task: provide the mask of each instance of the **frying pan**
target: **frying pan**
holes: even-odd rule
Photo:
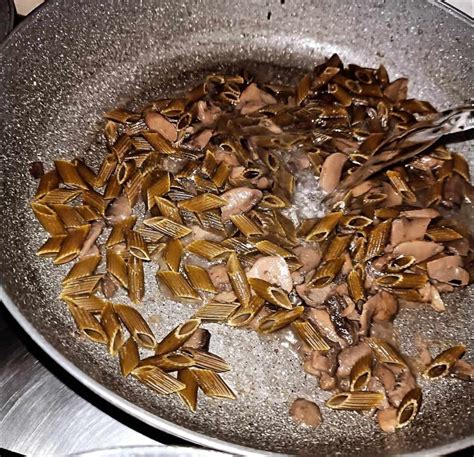
[[[278,338],[262,338],[252,333],[208,325],[213,337],[210,349],[229,360],[233,369],[225,378],[240,397],[235,403],[201,399],[197,415],[187,412],[177,398],[160,397],[132,380],[120,377],[116,362],[100,348],[77,337],[67,309],[57,298],[64,270],[34,256],[44,237],[28,206],[36,185],[28,174],[29,163],[39,159],[49,166],[55,158],[79,156],[96,165],[104,152],[97,135],[101,113],[117,105],[133,107],[155,97],[164,96],[189,86],[211,70],[249,68],[262,78],[294,78],[335,51],[346,61],[374,67],[383,62],[392,77],[409,76],[411,94],[442,108],[459,105],[474,94],[471,76],[471,26],[429,2],[417,1],[251,0],[151,1],[76,1],[56,0],[39,9],[2,47],[0,56],[1,118],[0,140],[2,199],[0,232],[2,299],[9,310],[36,342],[77,379],[110,402],[152,426],[202,445],[236,453],[282,452],[287,454],[370,455],[416,454],[429,451],[438,454],[465,447],[472,443],[472,386],[450,379],[424,384],[424,407],[414,424],[389,436],[380,432],[372,419],[349,411],[335,414],[323,408],[324,422],[316,431],[295,426],[288,417],[288,407],[296,397],[306,397],[322,405],[327,395],[317,389],[315,379],[305,376],[285,332]],[[426,307],[403,311],[397,321],[406,354],[415,354],[411,343],[417,333],[431,340],[458,341],[472,347],[472,323],[470,315],[474,295],[471,287],[448,297],[448,312],[439,315]],[[162,299],[152,293],[143,303],[144,316],[159,315],[159,323],[152,327],[158,338],[194,312],[190,307]],[[146,280],[153,282],[151,270]]]

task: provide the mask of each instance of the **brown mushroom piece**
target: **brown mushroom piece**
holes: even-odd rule
[[[376,416],[379,426],[381,430],[387,433],[391,433],[395,432],[398,423],[397,416],[397,409],[392,407],[391,407],[378,411]]]
[[[345,341],[347,346],[353,345],[357,341],[358,337],[356,331],[354,322],[350,321],[342,315],[343,310],[345,309],[347,305],[343,298],[338,295],[332,295],[325,300],[324,305],[329,313],[330,319],[338,336]]]
[[[416,259],[416,263],[422,262],[442,252],[444,248],[442,245],[431,241],[426,241],[414,240],[401,243],[394,248],[393,253],[396,256],[412,256]]]
[[[451,370],[451,373],[455,376],[463,380],[468,381],[474,381],[474,365],[464,360],[457,360]]]
[[[469,281],[469,273],[461,267],[462,263],[462,258],[459,256],[446,256],[439,259],[434,260],[427,263],[428,276],[432,279],[455,286],[465,286]]]
[[[220,197],[229,203],[221,208],[222,212],[222,220],[225,221],[229,220],[231,215],[236,215],[245,213],[255,206],[262,198],[263,194],[260,190],[246,187],[237,187],[224,192]]]
[[[393,406],[398,407],[403,399],[407,393],[416,387],[416,380],[414,376],[408,368],[403,368],[396,366],[390,366],[388,367],[395,375],[395,386],[391,389],[386,391],[387,396],[390,402]]]
[[[403,200],[399,193],[397,193],[391,184],[384,182],[381,185],[381,192],[386,195],[386,198],[383,203],[385,207],[392,207],[401,205],[403,202]]]
[[[420,217],[408,219],[403,217],[396,219],[392,222],[390,244],[394,247],[401,243],[416,240],[422,240],[424,237],[431,219]]]
[[[234,153],[227,151],[223,149],[216,149],[212,152],[214,152],[215,159],[218,164],[222,163],[223,162],[232,167],[240,166],[240,163]]]
[[[204,101],[202,100],[197,102],[197,118],[201,121],[204,126],[210,126],[214,125],[220,115],[222,111],[218,106],[213,105],[209,105]]]
[[[126,194],[122,194],[110,203],[105,212],[105,216],[107,221],[110,225],[114,225],[124,220],[129,218],[132,214],[132,210],[129,199]]]
[[[381,291],[368,299],[363,305],[360,320],[360,329],[359,334],[363,335],[367,335],[372,320],[377,321],[386,321],[394,317],[398,310],[398,303],[395,296],[385,291]]]
[[[265,256],[256,260],[253,266],[247,273],[247,277],[261,279],[266,281],[273,285],[280,287],[290,293],[293,287],[293,282],[291,277],[291,273],[285,260],[279,256]]]
[[[305,399],[300,398],[294,401],[290,409],[290,416],[296,423],[314,428],[319,426],[322,422],[322,416],[319,407],[315,403]]]
[[[342,170],[348,158],[349,157],[345,154],[337,152],[328,156],[323,163],[320,175],[320,187],[326,192],[331,192],[335,190],[340,182]]]
[[[177,131],[176,126],[169,121],[162,115],[160,113],[153,111],[149,111],[144,117],[145,122],[148,128],[159,133],[166,139],[171,142],[175,142],[177,139]]]
[[[213,266],[208,269],[209,276],[213,285],[217,290],[222,292],[225,291],[231,291],[232,289],[226,266],[221,264]]]
[[[237,301],[237,297],[235,293],[232,291],[223,291],[214,296],[214,301],[220,303],[218,302],[227,303],[232,303]]]
[[[338,378],[345,378],[349,376],[353,366],[359,360],[363,357],[367,356],[372,354],[372,351],[368,344],[364,342],[361,342],[356,345],[347,347],[340,352],[338,356],[338,366],[336,374]]]
[[[321,307],[324,303],[327,298],[334,293],[336,287],[334,284],[330,284],[324,287],[320,288],[312,288],[307,286],[307,284],[301,284],[294,287],[297,293],[304,301],[308,306],[313,307]]]
[[[237,106],[241,113],[242,114],[248,114],[257,111],[265,106],[277,103],[277,100],[270,94],[258,88],[255,83],[252,83],[244,89],[240,96],[239,102]]]
[[[333,342],[338,343],[342,347],[346,347],[347,345],[345,341],[337,334],[336,330],[328,312],[324,309],[312,308],[309,312],[308,316],[311,321],[318,327],[326,338]]]
[[[211,336],[210,332],[206,329],[198,328],[193,334],[190,339],[189,339],[184,343],[183,348],[190,348],[201,349],[207,351],[209,348],[210,340]]]
[[[184,245],[192,241],[199,240],[203,240],[214,241],[218,242],[223,240],[225,237],[222,235],[203,229],[197,225],[194,225],[190,227],[192,231],[187,237],[183,239]]]
[[[102,232],[106,224],[101,220],[97,221],[93,222],[79,254],[79,258],[83,258],[87,256],[99,254],[98,247],[94,244]]]
[[[305,274],[316,268],[319,264],[321,260],[322,256],[321,250],[319,245],[309,246],[300,246],[295,248],[293,252],[297,255],[299,262],[303,265],[298,270],[299,273]]]
[[[101,284],[101,288],[102,292],[106,299],[107,298],[111,298],[115,295],[118,290],[119,286],[117,283],[110,274],[106,274],[102,279]]]
[[[273,121],[270,119],[266,118],[261,120],[260,120],[258,125],[263,127],[265,128],[272,133],[279,134],[281,134],[283,131],[280,126],[279,126]]]
[[[433,219],[439,217],[440,215],[439,211],[433,208],[426,208],[424,209],[407,210],[400,212],[400,216],[408,218],[426,218]]]
[[[332,363],[330,359],[324,354],[317,350],[313,350],[306,359],[303,366],[304,371],[314,376],[319,377],[324,373],[330,373],[332,369]]]
[[[205,129],[194,135],[194,136],[191,141],[188,142],[187,145],[193,148],[202,149],[206,147],[212,137],[214,133],[213,130],[209,129]]]
[[[357,185],[351,190],[351,194],[353,198],[356,198],[368,192],[372,189],[378,185],[378,183],[374,180],[369,179]]]

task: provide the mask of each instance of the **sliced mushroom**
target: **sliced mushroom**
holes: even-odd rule
[[[124,220],[129,218],[132,214],[132,209],[128,198],[126,194],[123,194],[112,201],[112,202],[108,207],[105,213],[106,218],[109,224],[114,225]]]
[[[237,109],[240,109],[241,114],[248,114],[257,111],[265,106],[277,103],[277,100],[270,94],[258,88],[256,84],[252,83],[241,93]]]
[[[330,284],[324,287],[320,288],[311,288],[306,285],[308,284],[302,284],[295,287],[297,293],[304,301],[308,306],[315,307],[321,307],[324,303],[327,298],[334,293],[336,285]]]
[[[291,273],[285,260],[279,256],[265,256],[256,260],[256,261],[252,267],[247,273],[247,277],[263,279],[273,285],[280,287],[290,293],[293,287],[293,282],[291,277]]]
[[[221,113],[222,112],[220,108],[214,105],[209,106],[206,102],[201,100],[197,102],[197,118],[201,121],[204,126],[210,126],[214,125]]]
[[[209,276],[213,285],[217,290],[222,292],[225,291],[231,291],[232,289],[226,266],[224,265],[215,265],[208,269]]]
[[[319,407],[315,403],[305,399],[300,398],[294,401],[290,409],[290,416],[296,423],[305,425],[314,428],[319,426],[322,422],[322,416]]]
[[[319,264],[321,260],[322,254],[319,245],[312,246],[300,246],[296,248],[293,252],[297,255],[299,261],[302,265],[298,272],[305,274],[316,268]]]
[[[176,126],[169,121],[162,115],[155,111],[151,111],[146,114],[144,118],[145,122],[149,129],[157,132],[165,138],[171,142],[175,142],[177,139],[177,133]]]
[[[320,175],[320,187],[326,192],[330,192],[334,191],[340,182],[342,170],[348,158],[349,157],[345,154],[337,152],[328,156],[323,163]]]
[[[191,226],[192,232],[184,240],[183,238],[184,243],[193,241],[198,240],[203,240],[214,241],[218,242],[223,240],[225,237],[222,235],[203,229],[196,225]]]
[[[222,212],[222,220],[225,221],[229,220],[230,216],[245,213],[255,206],[261,199],[263,195],[261,190],[244,187],[237,187],[224,192],[220,197],[228,202],[225,206],[221,208]]]
[[[452,241],[445,243],[446,246],[448,251],[456,255],[463,256],[463,257],[468,255],[470,248],[469,242],[466,238],[462,238],[462,239]]]
[[[214,134],[213,130],[209,129],[204,129],[193,137],[192,140],[187,143],[189,146],[194,148],[201,149],[205,148]]]
[[[214,301],[217,302],[228,303],[232,303],[237,301],[237,297],[235,293],[232,291],[223,291],[214,296]]]
[[[369,179],[355,186],[351,191],[351,193],[352,197],[356,198],[368,192],[372,189],[378,185],[378,184],[375,180],[371,180]]]
[[[429,277],[444,283],[448,283],[454,286],[465,286],[469,281],[469,273],[461,267],[462,263],[462,260],[460,256],[447,256],[434,260],[427,263],[427,268]]]
[[[400,403],[403,399],[407,393],[416,387],[416,380],[414,376],[409,369],[405,368],[401,368],[394,366],[389,366],[390,371],[395,371],[395,378],[396,382],[394,388],[390,390],[386,390],[387,396],[390,402],[393,406],[398,407]]]
[[[474,381],[474,365],[464,360],[459,360],[455,362],[455,363],[451,371],[453,375],[463,380],[470,381]]]
[[[415,257],[417,263],[423,262],[423,261],[432,257],[442,252],[444,248],[441,244],[429,241],[414,240],[401,243],[394,248],[393,253],[396,256],[411,256]]]
[[[260,121],[258,125],[263,127],[273,133],[278,134],[282,133],[283,131],[280,126],[279,126],[274,122],[270,119],[266,118],[261,120]]]
[[[103,231],[105,224],[101,219],[97,221],[93,222],[79,254],[79,258],[83,258],[89,255],[94,255],[97,253],[98,249],[95,243],[97,239]]]
[[[198,328],[193,334],[190,339],[189,339],[184,343],[183,347],[187,347],[191,348],[200,349],[207,351],[209,349],[209,345],[211,336],[210,332],[206,329]]]
[[[372,351],[368,344],[364,342],[361,342],[356,345],[347,347],[340,352],[338,356],[338,366],[336,374],[338,378],[344,378],[349,376],[353,366],[359,360],[363,357],[367,356],[372,354]]]
[[[379,426],[381,430],[387,433],[391,433],[395,432],[398,423],[397,416],[397,409],[392,407],[391,407],[378,411],[376,416]]]
[[[395,219],[392,223],[390,244],[394,247],[401,243],[416,240],[422,240],[426,234],[427,228],[431,220],[430,218],[419,217],[410,219],[402,217],[404,218]]]
[[[333,323],[328,312],[324,309],[312,308],[309,312],[309,316],[310,320],[314,323],[329,340],[333,342],[338,343],[343,347],[348,346],[345,342],[337,333]]]
[[[214,155],[217,163],[219,164],[223,162],[230,166],[240,166],[240,163],[234,153],[227,151],[223,149],[218,149],[214,150]]]
[[[117,283],[110,274],[106,274],[102,279],[101,284],[101,288],[102,292],[106,299],[107,298],[111,298],[115,295],[118,290],[119,286]]]
[[[398,206],[402,204],[403,200],[399,193],[396,192],[392,185],[384,181],[381,185],[381,192],[386,195],[387,198],[383,202],[385,207],[391,207]]]
[[[272,179],[265,176],[263,176],[257,180],[256,185],[257,188],[263,190],[267,189],[271,187],[273,183],[273,181]]]
[[[401,212],[400,215],[401,216],[408,218],[427,218],[431,219],[436,218],[440,216],[440,212],[435,209],[431,208],[424,208],[426,209],[406,210]]]
[[[360,320],[360,329],[359,333],[362,335],[367,335],[372,319],[376,321],[385,321],[390,319],[398,312],[398,305],[396,297],[385,291],[381,291],[368,299],[363,305]]]
[[[310,354],[306,359],[303,365],[304,371],[314,376],[319,377],[324,373],[330,373],[332,368],[332,362],[327,356],[316,350],[312,350]]]

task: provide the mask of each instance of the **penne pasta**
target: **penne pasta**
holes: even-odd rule
[[[178,372],[177,379],[187,387],[177,392],[183,403],[187,406],[190,411],[195,412],[197,407],[198,385],[195,377],[190,369],[185,368]]]
[[[127,264],[123,256],[120,252],[115,251],[111,249],[107,249],[106,254],[106,268],[108,273],[118,280],[121,286],[127,289],[129,285],[129,281],[128,274]]]
[[[196,368],[208,369],[217,372],[225,372],[231,369],[230,365],[223,359],[216,355],[201,349],[187,347],[183,347],[181,350],[182,354],[189,356],[193,361]]]
[[[240,305],[233,313],[233,314],[228,317],[227,322],[228,325],[236,327],[240,327],[248,325],[264,306],[265,300],[260,297],[256,295],[251,298],[248,306],[244,306]]]
[[[101,319],[100,321],[103,328],[107,337],[108,342],[107,344],[109,352],[112,356],[116,355],[124,342],[121,324],[117,315],[113,307],[112,303],[107,303],[102,310],[101,315]]]
[[[121,304],[114,304],[114,309],[137,344],[142,347],[148,349],[154,349],[156,346],[156,340],[152,331],[142,316],[134,307]]]
[[[178,349],[183,346],[185,342],[189,340],[199,327],[200,327],[201,321],[200,319],[192,318],[183,323],[175,328],[166,336],[159,342],[155,349],[155,354],[158,355],[166,354],[174,351]]]
[[[178,239],[170,239],[166,244],[162,252],[162,256],[168,268],[173,271],[178,272],[180,267],[182,258],[184,251],[181,241]]]
[[[143,135],[153,148],[160,153],[166,155],[172,155],[178,152],[177,148],[175,147],[158,132],[143,132]]]
[[[154,217],[143,220],[143,223],[147,226],[156,230],[162,234],[170,237],[175,239],[182,238],[187,235],[189,235],[192,231],[191,229],[170,219],[163,217]]]
[[[80,205],[82,206],[77,206],[76,209],[79,213],[80,215],[86,223],[93,222],[98,220],[101,219],[101,215],[93,208],[88,205]]]
[[[323,258],[326,261],[336,260],[342,256],[348,247],[352,237],[349,235],[338,235],[333,237],[324,253]]]
[[[290,310],[278,311],[270,314],[262,319],[259,323],[258,327],[258,331],[264,334],[272,333],[283,328],[287,326],[300,317],[304,311],[304,306],[298,306]]]
[[[93,190],[87,190],[82,193],[83,204],[91,207],[95,209],[100,215],[104,215],[106,209],[108,205],[108,201],[98,193]]]
[[[321,288],[326,286],[331,283],[341,270],[344,263],[344,258],[338,258],[326,262],[317,269],[315,275],[309,283],[309,287]]]
[[[211,302],[203,306],[195,313],[193,317],[201,319],[202,321],[213,322],[227,322],[227,321],[239,307],[239,304],[233,303],[215,303]]]
[[[130,137],[126,133],[120,135],[115,143],[112,147],[112,151],[115,155],[119,163],[123,162],[126,156],[131,149],[132,145]]]
[[[184,209],[188,211],[202,213],[200,212],[204,212],[222,207],[228,204],[228,202],[222,198],[210,193],[204,193],[195,197],[182,201],[178,203],[178,207]]]
[[[73,162],[74,166],[76,167],[77,171],[82,179],[87,185],[88,187],[92,188],[96,186],[96,176],[92,169],[85,164],[83,160],[79,159],[75,159]]]
[[[312,82],[310,73],[308,73],[300,79],[296,86],[296,94],[295,101],[296,105],[301,105],[304,100],[308,97],[310,93],[311,83]]]
[[[237,256],[235,253],[231,253],[228,259],[227,264],[227,270],[230,282],[235,293],[239,301],[242,306],[247,306],[249,303],[251,295],[250,285],[245,272]]]
[[[124,192],[128,199],[131,207],[134,207],[137,203],[140,196],[142,186],[143,182],[143,176],[141,172],[137,170],[127,182],[124,188]]]
[[[191,367],[195,365],[193,358],[186,354],[175,352],[165,354],[152,356],[142,360],[138,366],[139,369],[147,367],[157,367],[166,372],[170,372],[177,371],[182,369]]]
[[[113,226],[106,243],[106,247],[110,248],[126,241],[126,236],[127,232],[133,228],[136,222],[136,216],[132,216],[128,218],[120,221]]]
[[[309,321],[303,318],[299,318],[291,323],[291,327],[302,341],[305,345],[314,350],[323,352],[327,352],[330,348],[328,344],[317,328]]]
[[[57,172],[62,182],[67,186],[87,190],[88,188],[87,184],[84,181],[77,170],[76,166],[72,162],[64,160],[56,160],[54,163]]]
[[[373,351],[376,358],[379,363],[400,366],[398,367],[406,368],[407,366],[401,355],[397,352],[393,346],[386,341],[380,338],[370,337],[371,338],[366,338],[366,340]]]
[[[377,284],[383,287],[395,288],[410,289],[418,289],[424,286],[428,281],[428,276],[423,274],[403,273],[390,273],[382,276],[376,279]]]
[[[72,297],[82,295],[92,295],[97,289],[101,279],[102,279],[102,275],[93,275],[91,276],[83,277],[69,281],[63,285],[63,288],[60,297],[61,299],[65,297]]]
[[[350,375],[350,391],[360,391],[366,388],[371,378],[372,372],[372,354],[361,357],[354,365],[351,370]]]
[[[63,225],[63,227],[67,229],[81,226],[86,224],[86,222],[80,214],[76,207],[71,206],[66,204],[51,204],[50,206],[60,219]]]
[[[256,294],[264,300],[272,304],[277,306],[288,310],[292,309],[292,305],[286,292],[281,288],[272,286],[271,284],[264,280],[256,278],[248,278],[248,282]]]
[[[339,225],[345,229],[352,230],[363,230],[373,223],[372,219],[362,215],[346,215],[348,216],[343,216],[339,222]]]
[[[415,388],[411,390],[405,395],[397,409],[397,414],[396,418],[397,420],[396,428],[401,428],[407,425],[414,420],[418,413],[421,407],[422,403],[422,392],[419,387],[415,387]]]
[[[126,233],[126,241],[127,247],[131,255],[132,255],[142,260],[149,261],[150,259],[150,255],[145,241],[141,234],[135,231],[131,230]]]
[[[219,188],[221,188],[226,184],[231,172],[232,168],[231,166],[224,162],[221,162],[218,166],[216,170],[211,179],[214,184]]]
[[[101,313],[104,308],[108,303],[105,299],[98,297],[94,295],[79,295],[75,296],[61,296],[60,298],[69,305],[78,306],[76,307],[82,308],[91,313]]]
[[[245,237],[251,237],[257,235],[263,235],[263,231],[254,221],[244,214],[239,215],[230,215],[230,219],[232,222]]]
[[[171,189],[171,177],[170,173],[166,173],[159,178],[158,178],[156,182],[150,186],[147,190],[147,206],[149,210],[154,206],[156,197],[160,197],[168,193]]]
[[[178,392],[187,386],[178,380],[157,367],[150,368],[146,366],[144,370],[137,367],[133,370],[131,374],[148,387],[163,395],[167,395]]]
[[[121,371],[122,375],[126,377],[137,367],[140,360],[138,346],[134,339],[131,337],[119,348],[118,352]]]
[[[74,266],[70,269],[68,273],[64,278],[62,282],[63,285],[71,281],[79,279],[85,277],[93,275],[102,258],[100,255],[91,255],[77,261]]]
[[[37,200],[41,199],[45,196],[51,191],[58,188],[61,182],[61,180],[56,170],[52,170],[42,175],[36,192],[34,197],[36,201]]]
[[[470,182],[470,176],[469,165],[463,155],[457,153],[453,153],[452,156],[453,162],[453,166],[452,170],[455,174],[456,173],[462,177],[465,181]]]
[[[177,297],[191,299],[198,299],[200,298],[198,294],[195,290],[186,280],[181,273],[174,271],[159,271],[156,276],[158,280],[164,284],[169,290],[174,297]]]
[[[97,174],[96,181],[96,187],[103,187],[109,180],[113,174],[117,166],[118,161],[114,153],[106,155],[101,165]]]
[[[107,180],[103,198],[106,200],[112,200],[119,197],[121,195],[122,191],[122,186],[118,183],[116,175],[113,175]]]
[[[200,369],[192,368],[191,371],[199,387],[203,392],[206,396],[227,399],[236,399],[236,396],[218,374],[211,370],[204,369]]]
[[[36,255],[44,257],[50,257],[55,258],[59,252],[62,244],[67,235],[56,235],[48,238],[46,242],[40,247],[36,253]]]
[[[363,281],[359,271],[354,269],[355,270],[351,270],[347,276],[347,283],[349,294],[352,300],[357,304],[365,299],[365,291]]]
[[[77,227],[68,230],[66,238],[63,241],[59,252],[54,260],[54,264],[58,265],[62,264],[67,263],[75,259],[80,253],[84,243],[90,230],[90,225],[85,225]]]
[[[425,378],[434,379],[443,377],[449,374],[454,364],[464,356],[466,349],[464,345],[458,345],[448,349],[444,351],[434,358],[432,362],[428,366],[425,370],[423,374]]]
[[[196,289],[201,291],[213,293],[218,293],[212,282],[209,275],[208,271],[204,268],[196,265],[186,264],[184,268],[187,276],[192,286]]]
[[[368,239],[365,255],[365,261],[370,260],[375,257],[382,255],[387,244],[390,235],[391,225],[391,220],[387,220],[382,222],[373,228],[370,233]]]
[[[132,255],[129,259],[128,264],[128,295],[131,301],[136,304],[140,303],[143,298],[145,290],[144,275],[143,264],[143,260],[137,257]]]
[[[162,216],[171,220],[179,224],[184,224],[178,208],[174,203],[164,198],[155,196],[155,203]]]
[[[88,311],[84,308],[73,306],[69,306],[69,310],[74,320],[79,331],[89,339],[96,343],[107,344],[107,337],[103,328],[94,316]]]
[[[390,260],[386,267],[386,270],[391,273],[397,273],[407,269],[416,263],[416,259],[414,256],[410,256],[400,255]]]
[[[204,258],[208,260],[214,260],[231,254],[233,250],[219,243],[206,240],[195,240],[188,244],[185,249],[186,251]]]
[[[460,233],[453,229],[448,227],[436,227],[434,228],[428,229],[426,233],[426,237],[432,241],[440,243],[445,242],[453,241],[462,239],[464,237]]]
[[[43,205],[56,204],[67,203],[72,201],[82,194],[82,190],[69,189],[63,188],[51,189],[47,194],[42,197],[40,201]]]
[[[401,174],[395,171],[387,171],[386,174],[395,190],[402,198],[404,200],[409,203],[414,203],[418,200],[416,196],[405,180]]]
[[[293,253],[283,248],[268,240],[263,240],[255,243],[255,247],[262,253],[271,256],[279,256],[284,258],[285,260],[290,259],[297,259],[297,256]]]
[[[330,234],[336,226],[343,215],[342,212],[334,212],[330,213],[319,220],[309,232],[306,236],[306,241],[322,241],[328,238]]]
[[[34,213],[39,222],[42,226],[49,234],[53,236],[58,235],[62,235],[66,233],[64,226],[61,220],[54,210],[48,206],[42,203],[32,202],[31,206]]]
[[[344,392],[333,395],[330,399],[326,401],[326,406],[332,409],[343,410],[368,410],[379,407],[384,398],[383,393],[379,392],[357,391],[353,391],[349,392]]]

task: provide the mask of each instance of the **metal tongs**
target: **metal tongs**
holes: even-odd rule
[[[374,150],[369,159],[351,174],[344,178],[336,189],[322,200],[330,207],[342,200],[351,189],[376,173],[393,165],[411,158],[428,149],[442,137],[455,133],[467,131],[474,128],[474,106],[466,106],[447,110],[436,115],[428,120],[421,120],[408,130],[386,139]]]

